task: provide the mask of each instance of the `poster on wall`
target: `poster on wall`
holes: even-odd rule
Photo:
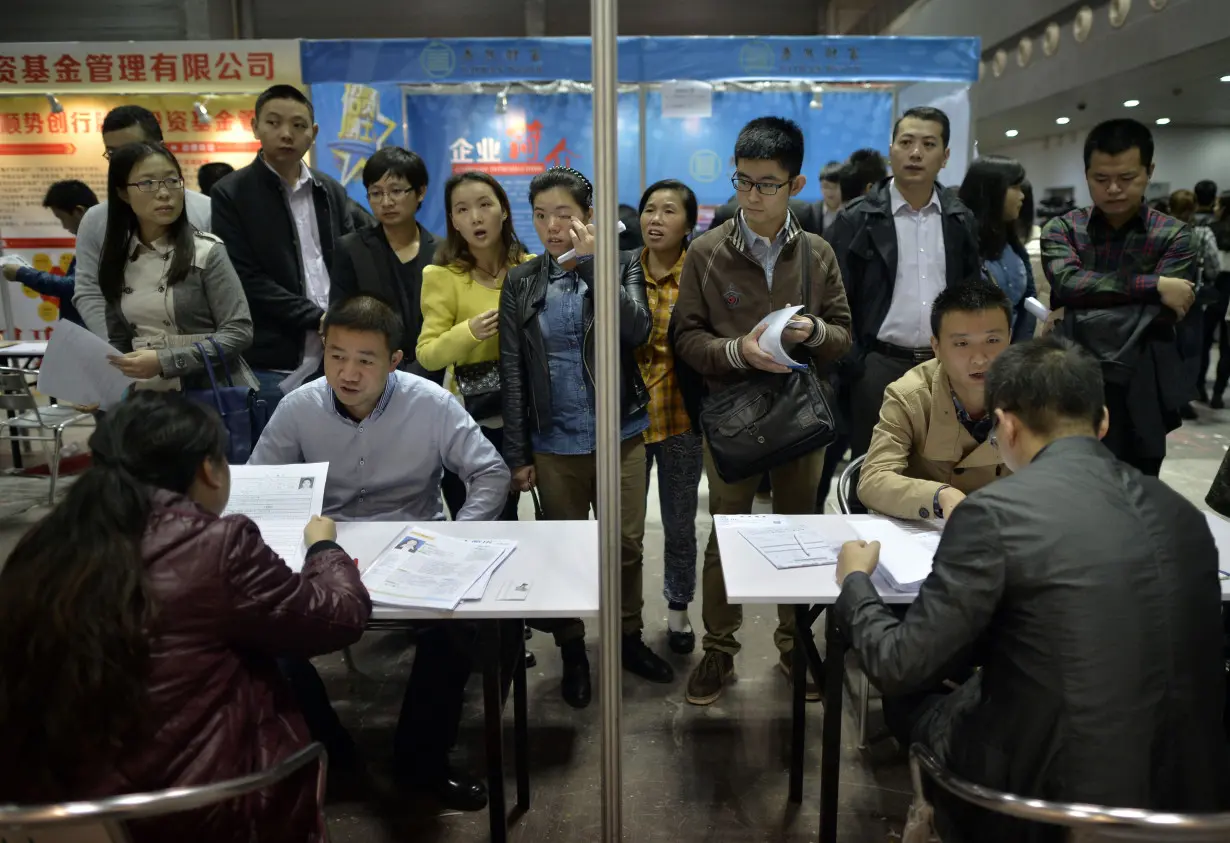
[[[672,178],[686,182],[695,192],[701,206],[721,206],[735,194],[730,181],[735,142],[742,127],[753,118],[769,115],[791,118],[804,129],[805,155],[802,172],[808,180],[798,198],[813,202],[820,200],[819,171],[830,161],[843,161],[855,150],[867,147],[887,151],[892,125],[892,94],[879,92],[831,92],[814,101],[811,94],[800,92],[719,91],[712,94],[712,116],[668,117],[660,92],[650,92],[647,104],[646,182]]]
[[[150,109],[159,120],[166,144],[179,160],[189,189],[197,189],[197,170],[207,162],[226,162],[237,168],[249,164],[259,147],[250,130],[255,97],[248,95],[195,96],[179,94],[164,96],[62,96],[57,101],[62,110],[53,114],[51,102],[44,96],[14,97],[0,100],[0,208],[0,232],[6,254],[19,254],[40,270],[61,274],[70,266],[75,240],[41,204],[48,188],[53,182],[72,179],[86,183],[101,200],[106,198],[107,166],[100,130],[106,112],[120,105],[135,104]],[[4,315],[0,328],[8,328],[7,339],[42,339],[59,315],[59,301],[11,284],[8,297],[12,312]],[[196,101],[204,104],[209,117],[207,123],[194,108]]]
[[[498,179],[508,194],[517,235],[534,251],[539,253],[543,247],[534,229],[528,191],[533,177],[555,166],[574,168],[593,180],[594,167],[592,110],[590,94],[570,93],[566,94],[509,94],[505,100],[491,95],[407,95],[405,106],[410,147],[424,157],[433,180],[420,217],[426,228],[443,234],[446,225],[443,186],[448,176],[471,170],[484,170]],[[639,198],[639,125],[637,95],[622,94],[618,104],[618,182],[615,186],[621,203],[635,204]]]
[[[317,123],[320,128],[315,147],[315,167],[334,177],[346,188],[348,195],[365,208],[368,204],[362,180],[362,170],[368,159],[379,149],[386,146],[405,146],[405,136],[402,125],[402,103],[400,86],[392,84],[368,85],[352,83],[329,83],[312,87],[312,97]]]

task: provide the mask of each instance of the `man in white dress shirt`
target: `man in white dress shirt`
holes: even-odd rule
[[[979,276],[976,220],[968,208],[936,182],[949,157],[950,123],[944,112],[927,106],[907,110],[894,126],[890,156],[893,177],[845,207],[825,235],[833,247],[840,265],[854,324],[854,346],[842,369],[851,384],[849,421],[852,456],[865,454],[878,418],[885,388],[913,367],[932,358],[930,314],[935,297],[946,285]]]
[[[108,339],[105,315],[105,301],[98,280],[98,270],[106,228],[108,200],[104,200],[84,213],[76,234],[75,256],[76,260],[75,289],[72,303],[81,315],[87,328],[104,339]],[[107,159],[118,148],[131,143],[164,141],[162,131],[155,114],[140,106],[127,104],[111,110],[104,119],[101,129]],[[192,225],[203,232],[210,232],[211,213],[210,198],[195,191],[184,190],[185,210]]]

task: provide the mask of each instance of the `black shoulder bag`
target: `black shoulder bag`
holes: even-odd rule
[[[718,473],[725,482],[734,483],[756,476],[827,446],[835,440],[837,426],[832,388],[817,370],[814,360],[809,359],[807,368],[779,374],[754,371],[747,380],[705,398],[701,404],[700,425]],[[802,277],[804,313],[810,313],[811,298],[810,267],[812,252],[806,233],[800,233],[804,252]]]

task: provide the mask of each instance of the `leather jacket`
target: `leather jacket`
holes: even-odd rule
[[[550,379],[547,355],[538,317],[545,304],[551,264],[548,256],[543,255],[510,270],[501,295],[499,324],[501,381],[503,394],[504,456],[511,469],[516,469],[533,463],[531,434],[548,432],[552,423]],[[633,352],[650,338],[652,319],[648,306],[644,278],[638,251],[620,252],[619,332],[620,338],[620,405],[622,418],[645,409],[649,402],[649,395]],[[576,270],[589,286],[583,309],[585,378],[593,386],[595,351],[594,344],[593,261],[582,261]]]
[[[358,641],[371,613],[371,602],[353,560],[334,542],[318,542],[310,548],[302,573],[294,573],[262,539],[257,526],[243,516],[216,517],[182,495],[157,491],[142,547],[146,589],[155,612],[149,628],[150,655],[143,728],[101,767],[82,776],[85,791],[72,798],[92,798],[225,781],[270,767],[311,742],[308,729],[275,658],[323,655]],[[130,823],[129,830],[135,842],[218,840],[285,843],[324,840],[315,791],[317,767],[310,765],[292,777],[264,791],[209,808]]]

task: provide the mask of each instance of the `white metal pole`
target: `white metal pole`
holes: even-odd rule
[[[598,677],[602,728],[602,840],[606,843],[620,843],[622,838],[621,717],[621,642],[620,429],[618,266],[617,75],[617,0],[591,0],[593,111],[594,119],[596,248],[593,291],[596,351],[597,511],[599,531],[600,591],[600,669]]]

